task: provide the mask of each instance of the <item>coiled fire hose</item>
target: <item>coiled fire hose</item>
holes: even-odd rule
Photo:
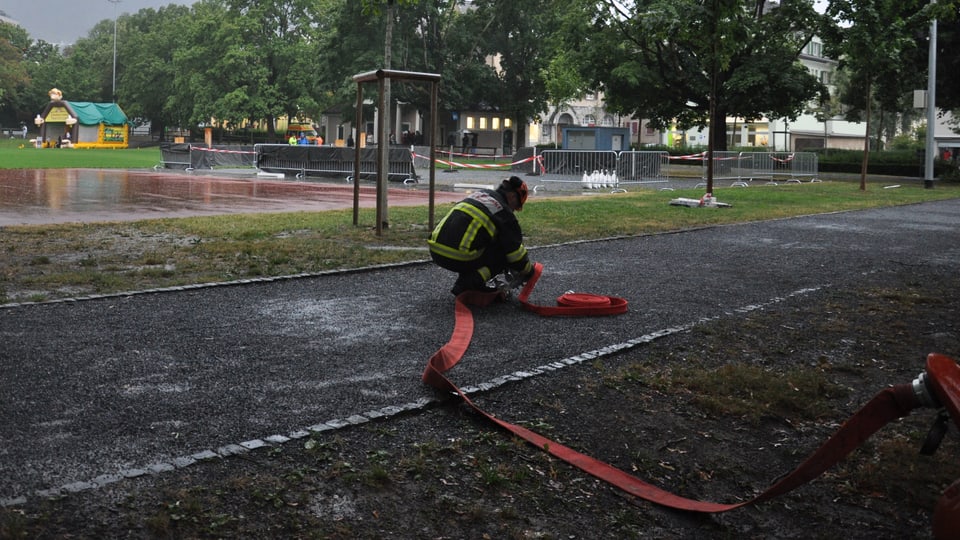
[[[952,358],[934,353],[927,356],[927,370],[911,383],[897,385],[884,389],[850,417],[832,436],[791,472],[752,499],[732,504],[718,503],[685,498],[648,483],[615,467],[555,442],[528,429],[496,417],[477,406],[444,374],[455,366],[463,356],[472,338],[474,323],[469,306],[486,306],[498,298],[499,294],[469,291],[457,296],[455,307],[455,326],[450,340],[431,356],[422,375],[422,381],[440,390],[457,395],[477,413],[536,447],[632,495],[666,507],[695,512],[719,513],[766,501],[786,493],[814,479],[845,457],[886,424],[908,415],[914,408],[929,407],[941,409],[943,418],[949,417],[960,428],[960,367]],[[537,263],[533,276],[522,289],[518,299],[524,309],[546,316],[598,316],[625,313],[628,303],[621,298],[581,293],[568,293],[558,299],[558,306],[542,306],[529,303],[529,297],[542,272],[542,265]],[[937,540],[960,537],[960,478],[942,494],[933,514],[933,534]]]

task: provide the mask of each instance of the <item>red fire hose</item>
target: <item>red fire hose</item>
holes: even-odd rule
[[[923,391],[917,388],[917,382],[890,387],[880,392],[850,418],[819,448],[789,474],[757,496],[744,502],[729,504],[695,500],[676,495],[642,480],[610,465],[555,442],[525,428],[493,416],[474,404],[444,373],[456,365],[465,353],[473,335],[473,318],[468,305],[486,306],[497,298],[497,293],[465,292],[457,297],[455,307],[455,326],[450,340],[431,356],[421,378],[424,382],[440,390],[457,394],[475,411],[508,431],[556,457],[635,496],[671,508],[699,512],[723,512],[768,500],[788,492],[814,479],[846,456],[887,423],[907,415],[915,408],[932,404],[922,402]],[[624,313],[628,303],[620,298],[578,293],[568,293],[559,299],[556,307],[533,305],[527,300],[542,272],[542,266],[537,264],[533,276],[521,291],[519,299],[523,308],[545,316],[597,316]],[[960,368],[951,358],[940,355],[929,355],[928,372],[933,400],[944,404],[960,427]],[[957,532],[952,521],[950,532]]]

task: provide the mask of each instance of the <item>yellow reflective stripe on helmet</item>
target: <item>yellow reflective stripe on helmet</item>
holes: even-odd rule
[[[488,281],[493,277],[492,272],[489,267],[485,266],[478,269],[477,271],[480,275],[484,282]]]

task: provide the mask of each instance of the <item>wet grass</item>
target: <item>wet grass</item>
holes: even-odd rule
[[[215,216],[108,223],[13,226],[0,228],[0,303],[31,301],[92,294],[104,294],[183,285],[317,272],[428,259],[424,244],[429,232],[428,213],[424,207],[391,207],[389,227],[378,237],[374,229],[375,210],[361,209],[358,226],[353,226],[352,211],[304,212]],[[945,184],[932,191],[913,184],[889,190],[874,184],[865,193],[849,182],[815,183],[716,189],[716,196],[732,208],[690,208],[668,204],[676,197],[699,197],[699,190],[673,191],[644,190],[628,193],[552,198],[533,197],[519,215],[529,248],[570,241],[652,233],[811,214],[905,204],[960,196],[960,185]],[[436,215],[441,218],[451,205],[437,205]]]
[[[159,147],[127,149],[85,149],[81,148],[61,149],[52,148],[38,149],[31,146],[29,140],[17,139],[0,139],[0,169],[44,169],[69,168],[140,169],[151,168],[159,163],[161,157]]]
[[[800,368],[788,370],[741,364],[730,364],[708,369],[692,363],[684,363],[667,371],[650,372],[648,368],[638,365],[632,366],[627,373],[617,376],[638,380],[644,380],[653,387],[667,393],[685,392],[690,394],[692,402],[710,415],[726,415],[742,418],[757,426],[762,420],[772,418],[787,418],[806,421],[816,420],[832,412],[828,404],[830,400],[839,399],[847,395],[844,387],[832,383],[821,370]]]

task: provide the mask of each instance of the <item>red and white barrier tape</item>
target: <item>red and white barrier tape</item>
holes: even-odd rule
[[[238,154],[256,154],[256,151],[249,151],[229,150],[219,149],[197,146],[192,146],[191,150],[219,153]]]
[[[435,162],[439,164],[464,168],[483,169],[498,169],[509,168],[522,163],[533,161],[533,157],[514,162],[501,164],[468,164],[451,161],[436,159]],[[429,156],[423,156],[412,152],[412,157],[429,160]]]

